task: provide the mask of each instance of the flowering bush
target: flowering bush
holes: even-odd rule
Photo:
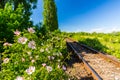
[[[14,38],[14,42],[13,44],[9,43],[4,43],[4,48],[5,50],[2,54],[2,73],[0,73],[1,77],[0,79],[3,80],[58,80],[67,79],[67,77],[65,73],[64,74],[64,70],[66,70],[65,66],[63,65],[65,60],[64,56],[67,55],[66,52],[64,39],[65,35],[60,33],[61,32],[48,32],[48,34],[47,35],[43,35],[40,33],[39,37],[37,36],[35,30],[32,28],[28,28],[28,30],[26,30],[23,32],[21,32],[17,30],[13,33],[15,34]]]

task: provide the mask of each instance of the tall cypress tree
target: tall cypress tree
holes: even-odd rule
[[[43,23],[48,30],[53,31],[58,29],[58,25],[57,14],[57,10],[56,5],[54,1],[55,0],[43,0],[44,4],[44,8],[43,15],[44,16]]]

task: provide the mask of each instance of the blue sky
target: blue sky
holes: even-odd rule
[[[59,28],[61,31],[74,32],[84,31],[85,32],[105,32],[120,31],[120,0],[56,0],[58,18],[59,24]],[[38,0],[38,2],[37,9],[33,10],[33,15],[31,17],[34,22],[34,24],[36,24],[43,20],[42,14],[43,8],[42,9],[43,5],[42,0]]]

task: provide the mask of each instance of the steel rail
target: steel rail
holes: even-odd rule
[[[77,52],[76,48],[70,43],[72,42],[67,42],[66,40],[67,46],[71,47],[74,52],[79,58],[81,60],[83,60],[81,61],[85,64],[84,65],[86,68],[92,75],[95,80],[103,80],[93,68],[88,64],[80,54],[82,53]]]

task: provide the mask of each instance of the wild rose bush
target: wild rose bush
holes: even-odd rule
[[[39,38],[36,34],[35,30],[32,28],[28,28],[28,30],[26,30],[23,32],[17,31],[19,30],[14,31],[14,42],[13,44],[6,42],[3,45],[5,50],[2,54],[2,73],[0,73],[1,77],[0,79],[3,80],[63,80],[68,78],[64,72],[65,69],[66,71],[66,67],[62,64],[64,64],[65,58],[64,56],[68,54],[65,53],[67,53],[65,48],[65,40],[64,42],[65,35],[60,33],[61,32],[48,32],[48,34],[46,35],[42,35],[40,32]]]

